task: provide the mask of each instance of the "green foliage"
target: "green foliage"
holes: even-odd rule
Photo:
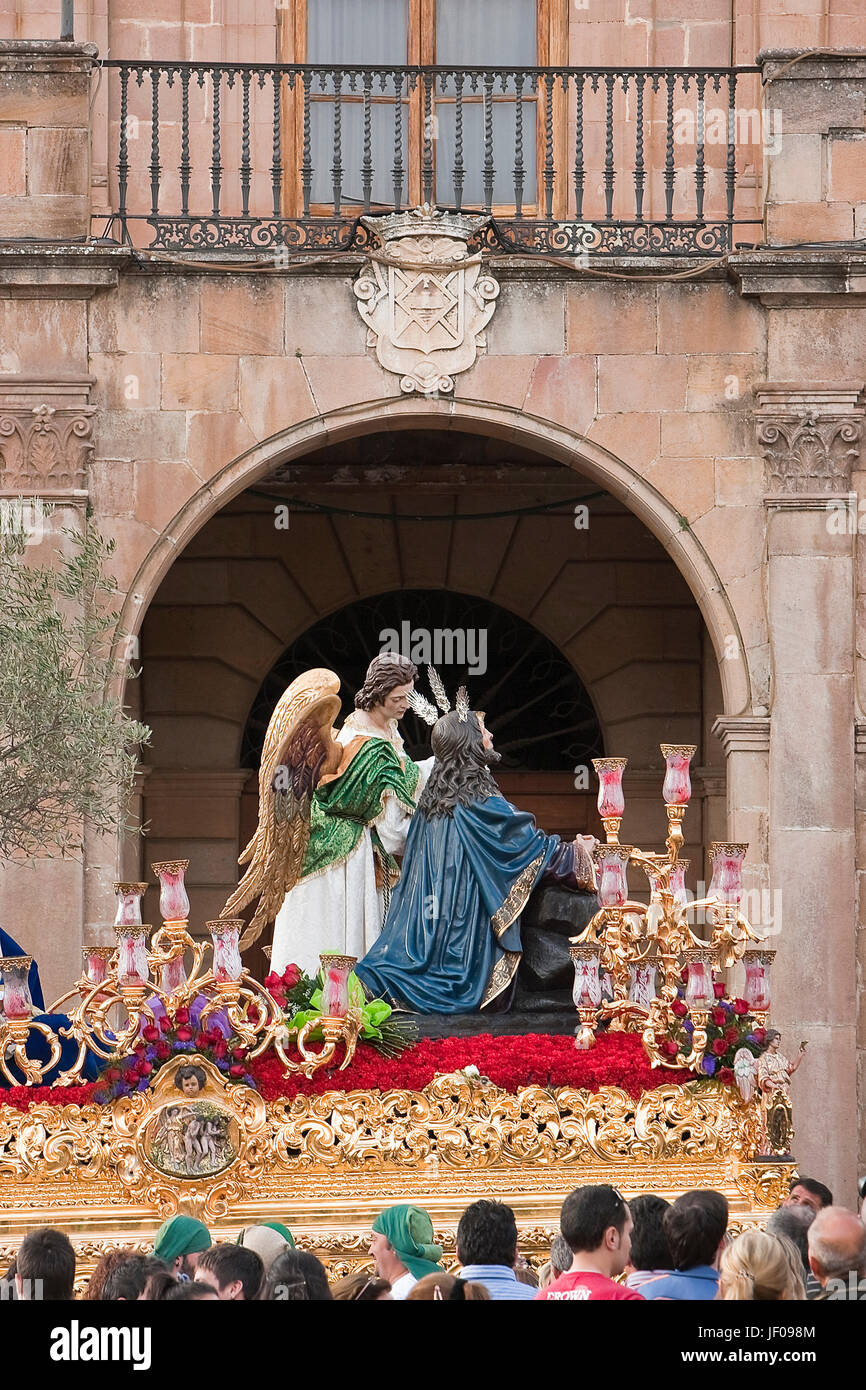
[[[119,615],[111,606],[118,588],[104,567],[115,546],[87,522],[84,531],[62,530],[56,537],[56,564],[37,563],[30,558],[22,536],[11,530],[0,533],[0,858],[19,860],[37,855],[70,856],[82,850],[85,823],[98,833],[134,833],[128,810],[137,766],[134,748],[149,741],[150,729],[126,716],[121,701],[109,692],[117,677],[136,674],[111,652]]]

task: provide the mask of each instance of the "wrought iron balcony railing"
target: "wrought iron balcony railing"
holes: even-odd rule
[[[557,68],[325,67],[238,63],[134,62],[111,60],[109,91],[113,220],[128,243],[181,252],[332,251],[363,245],[367,238],[360,216],[425,203],[491,215],[486,244],[498,250],[557,254],[718,255],[734,245],[734,228],[758,241],[761,152],[767,133],[756,68]]]

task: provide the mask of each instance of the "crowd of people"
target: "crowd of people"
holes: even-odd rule
[[[819,1181],[799,1176],[765,1226],[731,1234],[726,1196],[711,1189],[691,1190],[670,1203],[655,1194],[626,1201],[614,1187],[602,1183],[575,1189],[563,1202],[559,1229],[543,1267],[535,1271],[521,1253],[513,1209],[503,1203],[481,1199],[468,1206],[459,1220],[456,1239],[457,1271],[446,1271],[428,1212],[407,1203],[385,1209],[373,1222],[369,1246],[373,1269],[331,1281],[317,1256],[297,1248],[289,1228],[277,1221],[246,1227],[233,1242],[214,1241],[206,1225],[189,1215],[176,1215],[161,1225],[149,1255],[126,1247],[104,1253],[83,1291],[84,1300],[387,1301],[565,1300],[574,1301],[711,1300],[770,1301],[866,1298],[866,1201],[860,1215],[834,1204],[831,1191]],[[41,1226],[24,1237],[1,1292],[10,1299],[60,1301],[73,1299],[77,1260],[71,1240],[60,1230]]]

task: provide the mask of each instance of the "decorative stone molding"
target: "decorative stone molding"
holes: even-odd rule
[[[855,722],[855,753],[858,755],[866,754],[866,722]]]
[[[250,778],[256,776],[252,769],[228,769],[224,770],[194,769],[189,770],[148,766],[142,770],[147,773],[147,781],[141,792],[148,798],[164,797],[173,798],[179,797],[225,799],[233,800],[239,798]]]
[[[848,493],[852,469],[859,458],[864,416],[863,383],[798,385],[765,383],[755,386],[757,439],[766,463],[767,487],[771,497]]]
[[[0,375],[0,491],[55,495],[86,487],[87,470],[93,448],[92,429],[96,407],[87,403],[92,378],[24,379],[16,375]]]
[[[866,294],[866,252],[855,249],[818,249],[807,251],[779,247],[769,250],[758,249],[739,252],[728,259],[728,271],[738,282],[741,294],[748,298],[758,298],[766,307],[829,307],[841,303],[858,303]]]
[[[382,249],[372,251],[353,288],[361,317],[368,328],[368,346],[374,346],[378,360],[386,370],[400,374],[402,392],[428,394],[454,391],[453,375],[473,366],[479,349],[487,346],[484,330],[492,317],[500,287],[492,275],[482,274],[481,253],[470,254],[467,243],[490,219],[443,212],[426,205],[410,211],[381,217],[365,217],[360,220],[378,239]]]
[[[744,716],[718,716],[712,727],[712,733],[719,739],[727,756],[733,753],[746,752],[765,753],[769,751],[770,741],[770,718],[766,716],[742,715]]]

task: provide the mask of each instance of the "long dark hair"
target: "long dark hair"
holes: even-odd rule
[[[472,710],[462,722],[453,710],[439,719],[433,727],[431,735],[431,747],[435,760],[433,769],[418,803],[418,810],[428,819],[452,815],[455,806],[471,804],[501,794],[490,770],[490,764],[499,761],[499,754],[484,748],[482,731],[477,715]]]

